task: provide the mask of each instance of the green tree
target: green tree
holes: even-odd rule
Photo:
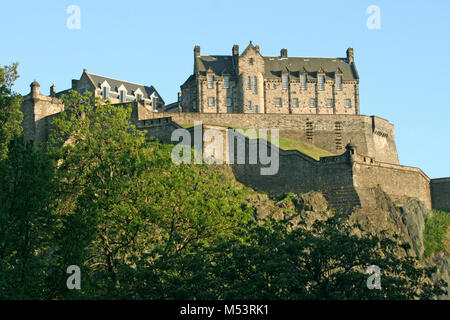
[[[211,241],[220,236],[232,235],[234,226],[240,221],[247,220],[251,217],[251,211],[242,207],[244,192],[235,188],[229,179],[215,168],[190,165],[177,165],[171,162],[170,153],[172,145],[146,140],[143,133],[130,124],[131,108],[111,105],[98,99],[72,91],[64,100],[65,110],[54,122],[55,129],[49,149],[59,164],[57,169],[58,197],[55,207],[63,222],[59,237],[60,275],[64,277],[65,267],[74,264],[84,268],[84,291],[78,293],[85,297],[117,298],[130,287],[124,284],[133,282],[133,269],[140,260],[163,259],[189,250],[194,243]],[[62,280],[57,295],[67,296]]]
[[[9,140],[21,132],[21,128],[20,124],[23,116],[20,110],[20,107],[22,99],[19,95],[12,92],[12,87],[15,81],[18,77],[17,66],[18,68],[18,63],[14,63],[9,66],[7,65],[0,67],[0,160],[4,159],[7,154],[7,148]]]
[[[0,299],[37,299],[46,297],[48,273],[47,263],[51,255],[53,232],[55,225],[55,220],[51,213],[51,197],[53,189],[53,166],[49,158],[41,152],[34,149],[32,141],[25,141],[22,135],[9,141],[9,149],[6,159],[0,162]]]
[[[194,254],[175,259],[157,268],[150,268],[139,283],[144,283],[136,290],[145,298],[154,298],[154,292],[164,292],[164,298],[175,299],[351,299],[430,299],[442,293],[440,287],[432,284],[430,278],[433,269],[420,267],[417,259],[401,255],[402,245],[395,240],[359,233],[358,226],[349,225],[345,214],[338,214],[323,221],[317,221],[310,227],[302,223],[294,228],[289,220],[271,220],[263,224],[251,223],[246,230],[240,230],[236,238],[225,240],[217,246],[202,246],[197,248]],[[381,270],[381,290],[367,288],[366,268],[371,265],[377,265]]]

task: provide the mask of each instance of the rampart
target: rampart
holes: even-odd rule
[[[200,121],[204,124],[237,128],[270,129],[279,129],[281,137],[307,142],[335,154],[340,154],[345,151],[345,145],[350,142],[358,146],[359,152],[373,158],[377,161],[399,164],[394,135],[394,127],[386,120],[374,116],[352,115],[298,114],[247,114],[217,113],[153,113],[138,106],[137,117],[133,119],[138,123],[148,119],[164,117],[171,117],[173,121],[180,125],[192,124],[196,121]]]

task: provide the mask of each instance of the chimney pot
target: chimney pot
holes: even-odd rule
[[[287,58],[287,50],[288,49],[285,48],[281,49],[281,58]]]
[[[50,95],[51,97],[55,97],[56,95],[56,86],[53,84],[50,88]]]

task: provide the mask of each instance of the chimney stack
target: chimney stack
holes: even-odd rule
[[[233,57],[239,56],[239,46],[236,44],[234,44],[232,49],[232,53]]]
[[[200,55],[200,47],[199,45],[195,45],[194,50],[194,58],[199,57]]]
[[[178,92],[178,102],[182,101],[181,100],[182,93],[180,92]]]
[[[51,97],[55,97],[56,95],[56,86],[53,84],[50,88],[50,95]]]
[[[281,58],[287,58],[287,50],[288,49],[285,48],[281,49]]]
[[[354,63],[354,51],[352,47],[349,47],[346,52],[347,54],[347,59],[349,63]]]
[[[258,52],[260,52],[260,48],[259,45],[256,45],[255,48],[256,52],[260,53]]]

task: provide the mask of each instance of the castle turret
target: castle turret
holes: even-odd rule
[[[31,96],[34,98],[38,97],[40,94],[40,84],[35,80],[30,84],[31,92]]]

